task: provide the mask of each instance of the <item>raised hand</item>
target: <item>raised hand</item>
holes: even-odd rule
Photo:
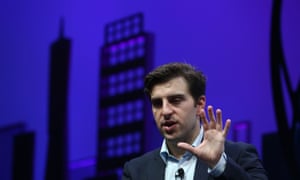
[[[204,130],[204,135],[203,140],[199,146],[195,147],[191,146],[191,145],[184,142],[180,142],[176,145],[181,148],[191,152],[204,162],[206,162],[209,167],[212,168],[215,166],[221,157],[221,156],[224,151],[224,143],[230,127],[231,121],[230,119],[227,119],[226,122],[224,129],[223,128],[222,117],[222,113],[220,109],[216,109],[216,116],[214,113],[213,107],[208,105],[207,109],[209,120],[208,120],[204,109],[202,109],[199,116],[200,116],[200,120]]]

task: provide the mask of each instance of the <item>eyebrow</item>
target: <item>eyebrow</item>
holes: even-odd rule
[[[174,98],[183,98],[186,96],[183,94],[174,94],[172,95],[166,96],[167,99]],[[162,99],[161,97],[156,97],[152,98],[151,96],[151,101]]]

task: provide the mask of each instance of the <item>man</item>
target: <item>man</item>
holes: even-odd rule
[[[265,171],[259,158],[255,147],[249,144],[227,141],[226,136],[229,130],[231,120],[227,119],[223,130],[222,117],[222,113],[220,109],[214,110],[212,106],[207,106],[207,116],[205,111],[206,105],[206,99],[205,95],[206,85],[206,79],[204,75],[189,64],[183,63],[170,63],[159,67],[148,74],[145,78],[145,92],[151,101],[153,114],[158,129],[164,138],[161,148],[155,150],[147,153],[126,163],[123,170],[123,180],[131,179],[134,180],[164,180],[179,179],[183,180],[202,179],[226,179],[235,180],[252,179],[268,179]]]

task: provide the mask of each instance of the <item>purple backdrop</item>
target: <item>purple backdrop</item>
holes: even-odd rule
[[[14,0],[0,2],[0,40],[0,64],[1,103],[0,116],[0,127],[23,121],[27,123],[27,128],[36,132],[36,136],[35,179],[42,179],[44,172],[46,149],[47,102],[49,65],[49,46],[58,36],[59,19],[62,15],[66,21],[65,34],[72,39],[71,72],[69,99],[70,145],[70,161],[96,156],[96,147],[98,91],[100,48],[103,44],[103,32],[105,24],[128,15],[142,11],[145,15],[145,29],[155,34],[155,52],[154,61],[155,66],[172,61],[184,61],[192,63],[201,69],[207,74],[208,80],[207,99],[209,104],[222,108],[224,113],[224,118],[231,118],[233,122],[248,120],[252,123],[251,142],[261,151],[261,137],[263,133],[275,131],[276,128],[270,82],[269,55],[270,26],[272,1],[250,0],[241,1],[235,0],[214,2],[196,1],[167,1],[149,0],[141,2],[116,0],[110,1],[69,1],[47,0],[42,2],[35,0],[23,1]],[[290,0],[283,3],[282,27],[284,51],[289,72],[294,88],[300,77],[300,55],[299,50],[300,34],[299,14],[300,2],[296,0]]]

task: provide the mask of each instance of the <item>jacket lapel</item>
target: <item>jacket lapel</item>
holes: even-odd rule
[[[199,179],[203,180],[208,179],[208,171],[207,173],[208,168],[207,165],[202,162],[200,162],[202,161],[198,159],[196,165],[195,173],[194,176],[194,180],[198,180]]]
[[[150,165],[151,169],[149,169],[148,174],[149,180],[164,180],[165,174],[165,164],[163,160],[161,159],[159,155],[158,156],[154,156],[156,157],[152,160],[152,165]]]

